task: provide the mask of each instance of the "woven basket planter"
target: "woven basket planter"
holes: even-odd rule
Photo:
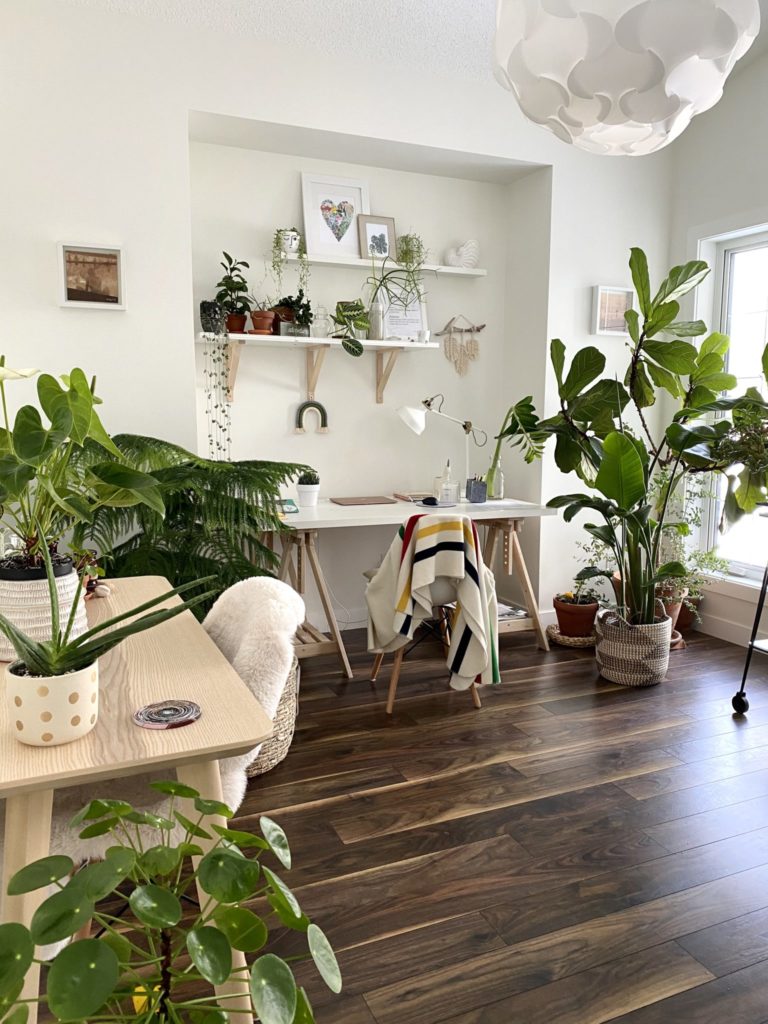
[[[51,639],[51,612],[48,580],[44,578],[39,580],[14,581],[0,579],[0,612],[33,640],[44,641]],[[61,623],[66,624],[74,598],[81,584],[78,574],[73,571],[55,578],[58,595]],[[81,598],[71,633],[72,638],[82,635],[88,629],[84,603]],[[18,656],[5,634],[0,634],[0,661],[8,662],[16,660]]]
[[[613,611],[604,611],[598,614],[595,624],[596,634],[596,657],[600,673],[604,678],[621,685],[639,687],[656,685],[665,679],[668,668],[672,625],[670,617],[666,617],[650,625],[631,625]]]
[[[300,679],[300,671],[298,659],[294,658],[273,722],[273,732],[270,738],[263,743],[257,757],[247,769],[247,777],[254,777],[265,773],[277,766],[287,756],[295,731],[295,724],[298,713],[298,699]]]

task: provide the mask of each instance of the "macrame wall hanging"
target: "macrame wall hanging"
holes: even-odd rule
[[[451,318],[441,331],[436,332],[436,337],[443,337],[443,350],[447,359],[452,362],[456,371],[460,376],[464,376],[468,371],[470,362],[476,360],[479,355],[479,343],[476,336],[485,328],[486,324],[476,325],[464,315],[460,314]]]

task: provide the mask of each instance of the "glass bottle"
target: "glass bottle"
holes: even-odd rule
[[[498,500],[504,498],[504,477],[500,463],[493,463],[486,474],[487,492],[487,497],[489,500],[494,499]]]
[[[372,340],[382,340],[384,333],[384,310],[383,303],[378,300],[371,301],[369,312],[369,328],[368,337]]]
[[[317,309],[313,322],[311,332],[312,336],[320,338],[328,337],[331,329],[331,319],[327,307],[320,305]]]

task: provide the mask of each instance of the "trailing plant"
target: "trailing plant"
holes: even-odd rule
[[[224,271],[222,278],[216,283],[217,292],[215,299],[226,313],[238,315],[247,314],[251,308],[251,300],[248,293],[248,285],[243,273],[243,269],[251,269],[247,261],[236,260],[225,251],[222,254],[224,258],[220,265]]]
[[[299,475],[297,482],[300,485],[310,486],[315,485],[319,485],[320,481],[319,474],[314,470],[306,470]]]
[[[20,661],[11,668],[15,673],[38,677],[58,676],[88,668],[98,659],[127,638],[158,625],[214,596],[217,591],[211,590],[173,606],[152,611],[172,597],[211,582],[212,576],[178,587],[126,612],[98,624],[79,636],[72,638],[71,634],[80,600],[84,598],[85,588],[78,585],[66,623],[62,621],[53,565],[47,544],[41,544],[45,564],[50,600],[52,636],[51,640],[39,642],[31,638],[0,613],[0,628],[10,641]]]
[[[405,308],[422,301],[424,297],[423,269],[428,253],[418,235],[411,234],[398,237],[397,244],[397,262],[387,257],[379,261],[373,252],[371,274],[366,281],[371,293],[371,302],[384,300],[387,305],[392,304]]]
[[[149,1024],[222,1024],[237,1017],[231,994],[213,992],[232,976],[234,953],[256,954],[246,974],[252,1012],[261,1024],[315,1024],[307,993],[297,986],[290,964],[270,950],[272,928],[289,929],[306,936],[306,953],[295,959],[311,959],[331,992],[340,993],[342,980],[334,952],[322,930],[303,913],[297,899],[273,866],[291,869],[291,851],[284,831],[268,817],[259,817],[260,834],[227,828],[215,822],[217,817],[231,818],[233,812],[219,801],[202,798],[198,791],[179,782],[151,782],[152,789],[169,798],[165,816],[138,810],[122,799],[95,799],[76,814],[71,823],[82,839],[105,834],[112,842],[104,859],[77,869],[69,856],[50,856],[28,864],[8,880],[7,893],[17,895],[55,887],[34,914],[29,928],[13,921],[0,925],[0,996],[9,1024],[24,1024],[29,1002],[41,1002],[56,1020]],[[26,1002],[19,999],[22,983],[36,956],[35,947],[73,939],[56,956],[45,960],[45,993]],[[110,901],[127,900],[131,918],[129,931],[108,908]],[[192,913],[183,911],[194,885],[207,897]],[[90,919],[97,925],[98,937],[75,939],[77,931]]]
[[[37,394],[40,408],[26,404],[19,409],[11,425],[7,406],[6,383],[34,377],[39,371],[30,369],[14,370],[6,367],[4,356],[0,358],[0,400],[4,425],[0,434],[0,499],[5,526],[18,540],[21,549],[13,561],[30,567],[43,565],[41,530],[54,554],[64,533],[77,523],[90,523],[95,515],[106,508],[121,509],[141,505],[161,517],[165,509],[158,485],[151,475],[130,465],[107,433],[95,408],[101,401],[95,394],[95,378],[89,383],[82,369],[76,368],[58,380],[49,374],[38,375]],[[92,455],[84,466],[79,455],[87,445]]]
[[[177,587],[203,576],[216,575],[217,592],[249,576],[269,574],[277,567],[277,555],[264,543],[263,534],[286,529],[277,512],[280,490],[285,484],[308,467],[298,464],[251,460],[224,462],[205,459],[165,440],[139,435],[122,434],[113,439],[121,458],[153,477],[166,510],[164,516],[145,506],[99,510],[89,522],[79,525],[73,538],[80,547],[91,546],[102,552],[101,562],[110,576],[163,575]],[[209,598],[195,607],[195,613],[202,618],[211,603]],[[90,446],[80,454],[84,463],[95,454]]]
[[[759,457],[740,471],[735,464],[755,453],[750,446],[768,420],[768,405],[753,388],[740,398],[717,398],[718,393],[736,388],[736,379],[724,369],[729,340],[720,333],[708,334],[704,322],[679,320],[679,300],[702,281],[710,269],[700,260],[673,267],[654,295],[643,250],[632,248],[629,263],[640,309],[626,312],[629,362],[622,382],[602,376],[606,357],[592,345],[578,351],[566,370],[566,350],[559,338],[551,341],[550,356],[557,383],[560,409],[553,417],[539,421],[529,396],[512,408],[526,407],[525,420],[515,415],[501,432],[530,460],[540,457],[546,440],[555,438],[555,462],[564,473],[575,472],[593,493],[572,493],[552,499],[548,505],[562,508],[567,522],[584,509],[598,513],[603,523],[586,523],[587,533],[608,546],[621,577],[620,611],[631,623],[644,624],[655,622],[657,585],[684,578],[687,570],[679,559],[661,560],[662,542],[674,519],[670,515],[676,490],[690,474],[725,473],[730,479],[727,502],[729,519],[749,510],[768,492],[768,482]],[[678,403],[678,410],[659,437],[653,435],[643,411],[655,404],[662,389]],[[581,571],[582,578],[612,575],[610,570],[590,566]],[[667,473],[660,500],[654,500],[657,473]],[[630,409],[638,426],[634,430],[626,420]],[[698,348],[687,339],[706,336]],[[768,355],[764,354],[763,369],[768,368]],[[709,423],[712,412],[721,417]]]
[[[312,323],[314,319],[310,300],[306,298],[303,289],[300,288],[296,296],[290,295],[285,296],[272,305],[271,309],[278,311],[282,308],[286,308],[291,310],[293,314],[293,322],[302,327],[309,327]]]
[[[363,345],[356,334],[368,332],[370,325],[368,314],[361,300],[337,302],[335,314],[331,314],[331,318],[340,330],[335,332],[333,337],[342,339],[342,346],[347,353],[356,357],[361,356],[364,350]]]
[[[415,268],[422,267],[428,258],[429,252],[420,236],[414,233],[408,233],[397,237],[396,248],[397,261],[405,267]]]
[[[299,237],[299,244],[297,252],[298,262],[298,280],[299,290],[307,292],[310,273],[305,240],[303,234],[294,227],[289,229],[281,228],[276,229],[273,235],[270,266],[275,283],[277,292],[282,290],[283,273],[286,260],[286,255],[282,247],[282,236],[288,232],[295,232]]]

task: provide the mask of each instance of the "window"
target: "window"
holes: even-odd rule
[[[768,339],[768,233],[719,243],[716,271],[721,285],[715,317],[721,331],[730,336],[731,343],[728,355],[728,371],[737,377],[738,384],[734,394],[741,394],[749,387],[757,387],[764,391],[765,385],[761,371],[761,356]],[[725,483],[721,478],[718,485],[719,492],[711,510],[708,533],[709,546],[717,546],[717,553],[729,561],[732,574],[738,576],[757,577],[762,575],[768,543],[768,523],[756,513],[744,517],[725,534],[718,533]]]

